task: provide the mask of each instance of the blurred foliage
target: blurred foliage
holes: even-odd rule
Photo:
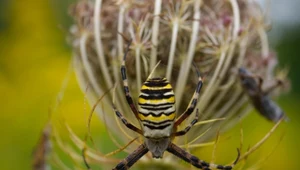
[[[290,29],[292,30],[287,30],[285,35],[284,37],[279,43],[276,48],[279,56],[280,64],[282,66],[287,66],[289,69],[290,67],[289,76],[292,81],[292,90],[290,94],[294,96],[299,98],[300,96],[300,85],[300,76],[299,78],[300,68],[299,50],[300,44],[300,25],[298,28]]]
[[[1,157],[1,169],[30,169],[31,165],[31,153],[48,116],[48,109],[59,90],[65,74],[68,67],[71,54],[65,42],[65,33],[58,28],[58,24],[53,15],[56,12],[49,6],[49,2],[32,0],[30,1],[19,1],[17,4],[12,1],[1,1],[0,7],[6,9],[1,11],[1,16],[5,16],[0,22],[5,24],[2,28],[0,36],[0,92],[2,97],[0,98],[1,108],[1,126],[0,131],[3,136],[0,143]],[[72,86],[67,90],[71,91],[72,97],[76,100],[76,95],[81,102],[83,98],[74,79]],[[70,119],[78,120],[74,114]]]
[[[48,118],[48,108],[53,106],[57,94],[60,90],[61,84],[67,71],[72,54],[66,42],[66,37],[69,25],[71,22],[67,15],[67,6],[73,1],[69,0],[62,1],[56,0],[48,1],[36,0],[18,1],[0,0],[0,91],[1,97],[0,132],[2,136],[0,141],[1,159],[1,169],[31,169],[31,153]],[[298,113],[300,98],[299,99],[300,85],[299,68],[300,60],[298,54],[300,43],[300,34],[294,34],[291,41],[288,36],[277,48],[283,66],[289,66],[293,87],[292,94],[281,97],[279,101],[291,120],[283,125],[261,150],[257,151],[254,156],[250,156],[250,164],[256,161],[258,156],[266,156],[278,142],[283,132],[285,137],[262,169],[297,169],[300,165],[298,159],[300,138],[298,134],[299,130],[300,118]],[[84,96],[78,86],[73,74],[65,93],[65,97],[59,110],[76,133],[82,136],[86,133],[84,120],[85,114]],[[273,125],[256,114],[251,114],[243,124],[245,140],[245,148],[257,142]],[[236,146],[239,146],[239,125],[230,132],[221,137],[225,139],[218,147],[217,154],[218,162],[224,163],[233,159],[225,155],[234,156]],[[108,140],[103,128],[98,120],[94,118],[92,129],[95,140],[104,143],[102,147],[109,151],[105,146]],[[206,148],[199,153],[202,159],[211,160],[211,148]]]
[[[9,1],[7,0],[2,0],[0,3],[0,12],[1,10],[0,15],[0,32],[1,32],[7,28],[8,24],[8,19],[9,11],[8,13],[9,9],[8,7],[9,5]]]

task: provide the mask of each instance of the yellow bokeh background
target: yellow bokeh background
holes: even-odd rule
[[[41,131],[48,119],[48,108],[53,106],[57,95],[60,91],[62,83],[68,71],[72,54],[71,49],[68,45],[66,40],[68,29],[67,24],[64,23],[57,13],[61,7],[59,1],[33,0],[27,0],[25,1],[6,1],[0,5],[5,5],[5,13],[3,13],[4,23],[0,31],[0,92],[1,96],[0,101],[0,130],[1,134],[0,147],[1,154],[0,157],[1,162],[0,169],[31,169],[32,155],[32,151],[38,140]],[[267,142],[264,147],[256,152],[253,156],[249,157],[250,163],[254,163],[258,160],[266,156],[278,142],[282,134],[285,134],[284,138],[270,157],[265,163],[262,169],[299,169],[300,163],[298,160],[300,155],[299,118],[297,114],[299,98],[287,96],[283,96],[280,101],[281,105],[288,114],[291,120],[289,123],[284,123],[275,134]],[[65,93],[65,97],[61,104],[59,111],[66,120],[74,129],[74,131],[82,136],[85,132],[85,120],[85,108],[84,95],[80,90],[76,81],[74,74],[72,74]],[[256,114],[252,114],[243,123],[245,139],[245,147],[251,146],[261,138],[272,127],[272,123],[268,122]],[[239,125],[231,131],[223,135],[226,140],[220,143],[217,153],[218,162],[225,163],[233,159],[235,154],[235,148],[239,146]],[[207,160],[211,159],[211,148],[202,150],[199,154],[202,158]],[[100,122],[96,121],[93,125],[94,131],[101,130]],[[66,8],[63,16],[68,12]]]

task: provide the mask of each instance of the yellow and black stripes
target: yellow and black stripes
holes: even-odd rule
[[[144,126],[150,129],[157,129],[162,130],[171,125],[172,125],[175,118],[175,98],[174,93],[170,84],[165,78],[150,78],[143,84],[139,98],[138,102],[139,106],[138,111],[139,111],[138,116],[143,125]]]

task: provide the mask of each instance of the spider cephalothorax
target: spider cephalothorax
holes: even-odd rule
[[[179,118],[175,119],[175,96],[172,87],[166,78],[151,78],[151,76],[145,81],[141,89],[138,101],[138,110],[135,106],[130,94],[126,75],[125,60],[131,43],[129,43],[122,62],[121,71],[126,99],[136,117],[140,122],[142,129],[140,129],[127,121],[122,114],[118,111],[114,105],[113,106],[115,113],[128,128],[138,133],[144,137],[144,143],[140,145],[137,149],[118,164],[114,169],[117,170],[122,170],[130,168],[133,164],[149,151],[151,152],[154,158],[162,158],[165,151],[169,152],[198,168],[208,170],[212,168],[229,170],[235,165],[240,155],[231,166],[226,166],[211,164],[199,159],[172,143],[172,139],[177,136],[185,135],[198,120],[199,114],[198,109],[196,112],[196,116],[184,130],[176,131],[178,125],[180,125],[188,116],[192,114],[197,103],[202,84],[202,79],[198,70],[196,68],[198,79],[198,81],[196,89],[189,105],[184,113]]]

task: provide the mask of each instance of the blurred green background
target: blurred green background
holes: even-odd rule
[[[0,132],[1,136],[0,145],[0,169],[14,170],[19,169],[31,169],[31,159],[32,151],[38,140],[40,133],[48,118],[48,108],[52,106],[67,72],[72,54],[71,49],[66,40],[71,21],[67,13],[67,7],[74,0],[29,0],[23,1],[1,0],[0,5],[0,119]],[[290,66],[289,76],[292,82],[292,89],[290,93],[279,97],[279,103],[290,118],[290,122],[283,124],[262,148],[249,158],[251,163],[256,161],[258,156],[267,155],[278,142],[280,136],[284,133],[284,138],[271,156],[264,165],[262,169],[299,169],[300,144],[300,116],[298,112],[300,99],[300,58],[298,54],[300,45],[300,27],[289,29],[274,47],[278,53],[281,66]],[[82,136],[86,132],[84,118],[84,97],[78,86],[74,75],[72,74],[60,111],[75,132]],[[262,138],[273,125],[256,114],[252,114],[243,123],[246,148]],[[233,159],[226,156],[229,151],[233,157],[235,148],[239,145],[239,126],[224,135],[232,137],[219,145],[217,153],[218,162],[227,162]],[[103,128],[97,120],[93,125],[93,131],[100,135],[104,133]],[[207,149],[199,154],[203,159],[210,160],[211,149]]]

